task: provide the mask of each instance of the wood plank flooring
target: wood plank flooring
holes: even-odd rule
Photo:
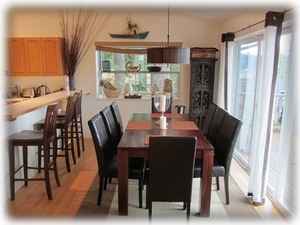
[[[58,157],[58,168],[61,187],[57,187],[52,170],[51,173],[51,183],[53,198],[52,200],[48,200],[44,182],[29,182],[29,186],[20,188],[16,193],[14,201],[7,200],[7,213],[12,217],[66,217],[71,218],[75,216],[88,190],[98,171],[97,163],[92,139],[85,139],[85,150],[77,160],[77,164],[71,164],[71,171],[69,174],[66,169],[64,158]],[[40,177],[40,174],[36,175]]]
[[[48,200],[45,188],[44,182],[30,182],[28,186],[20,188],[16,193],[14,201],[8,200],[6,204],[7,214],[12,218],[73,218],[75,217],[84,198],[98,172],[97,163],[92,139],[85,139],[85,150],[77,160],[77,164],[72,164],[70,173],[67,172],[64,159],[62,158],[58,158],[58,163],[59,175],[61,186],[57,188],[53,174],[51,172],[51,184],[53,195],[53,200]],[[259,207],[260,208],[254,207],[262,219],[269,218],[283,218],[273,205],[270,203]],[[233,171],[235,171],[234,179],[238,180],[245,179],[241,177],[242,173],[238,168],[236,163],[233,163]]]

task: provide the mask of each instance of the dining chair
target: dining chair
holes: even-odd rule
[[[215,112],[214,116],[211,122],[208,132],[206,136],[207,138],[214,147],[215,145],[219,135],[220,127],[221,127],[224,120],[226,116],[227,114],[228,116],[228,112],[227,112],[223,109],[219,107],[218,107]]]
[[[121,114],[118,106],[116,102],[114,100],[110,106],[111,110],[113,114],[114,119],[116,123],[117,128],[119,136],[120,140],[123,134],[123,128],[124,130],[123,126]]]
[[[218,105],[212,102],[209,107],[207,114],[207,115],[204,121],[204,125],[202,131],[205,136],[207,136],[209,132],[210,127],[213,119],[215,115],[216,110],[219,108]]]
[[[234,149],[237,138],[242,125],[241,121],[229,114],[228,113],[225,117],[223,122],[220,128],[219,135],[216,143],[214,147],[214,154],[215,154],[214,158],[213,173],[213,177],[216,177],[217,190],[221,189],[220,188],[219,183],[219,177],[224,177],[225,194],[226,200],[226,204],[229,204],[229,179],[231,163]],[[201,161],[195,161],[194,173],[194,177],[201,177]]]
[[[148,155],[149,174],[147,188],[148,215],[150,221],[152,217],[152,202],[183,202],[187,210],[187,220],[189,220],[190,214],[190,207],[192,187],[193,173],[196,144],[196,137],[182,137],[178,136],[174,137],[170,136],[160,137],[150,137],[149,142],[149,157]]]
[[[44,130],[24,130],[18,133],[16,133],[8,137],[9,149],[9,160],[10,182],[11,200],[13,201],[15,197],[15,181],[24,181],[24,185],[28,187],[28,181],[45,181],[46,189],[49,201],[52,199],[52,194],[50,182],[50,177],[49,170],[54,170],[55,179],[58,187],[60,185],[57,168],[56,159],[57,150],[56,149],[56,123],[58,110],[61,106],[61,102],[49,106],[48,105],[44,122]],[[28,146],[38,146],[38,152],[43,151],[44,155],[44,163],[43,168],[34,166],[28,165]],[[17,146],[22,146],[23,160],[23,165],[16,169],[15,166],[15,151]],[[44,177],[32,178],[28,178],[28,169],[44,169]],[[16,178],[15,174],[23,167],[23,178]],[[50,159],[50,145],[53,144],[53,148],[52,161]]]
[[[108,137],[105,126],[103,117],[99,114],[95,114],[88,122],[88,126],[89,126],[93,141],[97,159],[98,167],[98,172],[100,179],[99,187],[97,204],[100,205],[102,198],[102,191],[107,189],[106,188],[108,178],[115,177],[113,178],[118,178],[118,158],[116,154],[111,155],[111,143]],[[138,180],[139,184],[139,207],[142,208],[142,196],[143,184],[145,169],[145,163],[138,164],[129,160],[129,170],[128,179],[134,179]]]
[[[115,120],[111,109],[109,106],[105,106],[100,112],[101,117],[102,116],[104,122],[108,137],[110,140],[112,149],[111,150],[111,154],[117,154],[117,147],[121,138],[119,135],[116,121]]]

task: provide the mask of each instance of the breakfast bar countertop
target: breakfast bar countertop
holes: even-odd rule
[[[5,121],[12,121],[16,120],[17,117],[27,113],[46,106],[55,102],[66,99],[69,96],[79,91],[74,90],[76,91],[61,91],[50,94],[35,98],[27,99],[29,100],[19,102],[17,103],[11,104],[4,106],[4,117]],[[86,95],[90,94],[90,91],[83,91],[83,95]]]

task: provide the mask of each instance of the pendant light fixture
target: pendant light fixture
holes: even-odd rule
[[[162,64],[168,63],[189,64],[190,58],[190,48],[183,48],[179,47],[169,46],[169,36],[170,38],[169,31],[169,23],[170,19],[169,6],[168,4],[168,27],[167,42],[167,46],[164,46],[152,48],[148,48],[147,51],[147,63]]]

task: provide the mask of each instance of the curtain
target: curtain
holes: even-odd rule
[[[253,124],[254,127],[252,148],[251,153],[251,168],[248,192],[248,196],[252,196],[254,205],[259,205],[264,204],[266,192],[266,183],[268,161],[270,145],[270,139],[272,128],[272,115],[277,73],[277,69],[279,50],[279,43],[281,32],[283,17],[283,13],[271,12],[267,12],[266,17],[264,32],[262,63],[261,69],[258,75],[257,82],[258,86],[257,91],[257,102],[256,111]]]
[[[234,37],[234,33],[225,33],[223,34],[222,35],[222,40],[220,64],[220,70],[218,84],[217,103],[218,105],[228,111],[228,107],[231,106],[230,102],[231,98],[231,96],[230,98],[231,92],[227,90],[231,90],[231,84],[233,80],[232,78],[233,64],[228,62],[233,62],[234,42],[233,43]]]
[[[280,140],[278,163],[278,169],[279,173],[275,196],[275,202],[278,202],[286,208],[291,215],[296,216],[297,210],[295,206],[297,205],[297,199],[294,194],[297,193],[298,187],[297,183],[297,179],[293,179],[297,176],[297,166],[298,162],[297,153],[299,149],[299,133],[299,129],[300,125],[298,116],[300,112],[299,108],[300,98],[298,91],[300,88],[300,82],[299,77],[297,71],[297,57],[296,59],[297,52],[297,48],[293,48],[295,49],[291,49],[292,53],[292,58],[288,80],[284,108],[284,112],[282,124],[282,130]],[[296,46],[296,43],[299,37],[296,31],[293,38],[292,46]],[[292,200],[289,198],[293,198]]]

